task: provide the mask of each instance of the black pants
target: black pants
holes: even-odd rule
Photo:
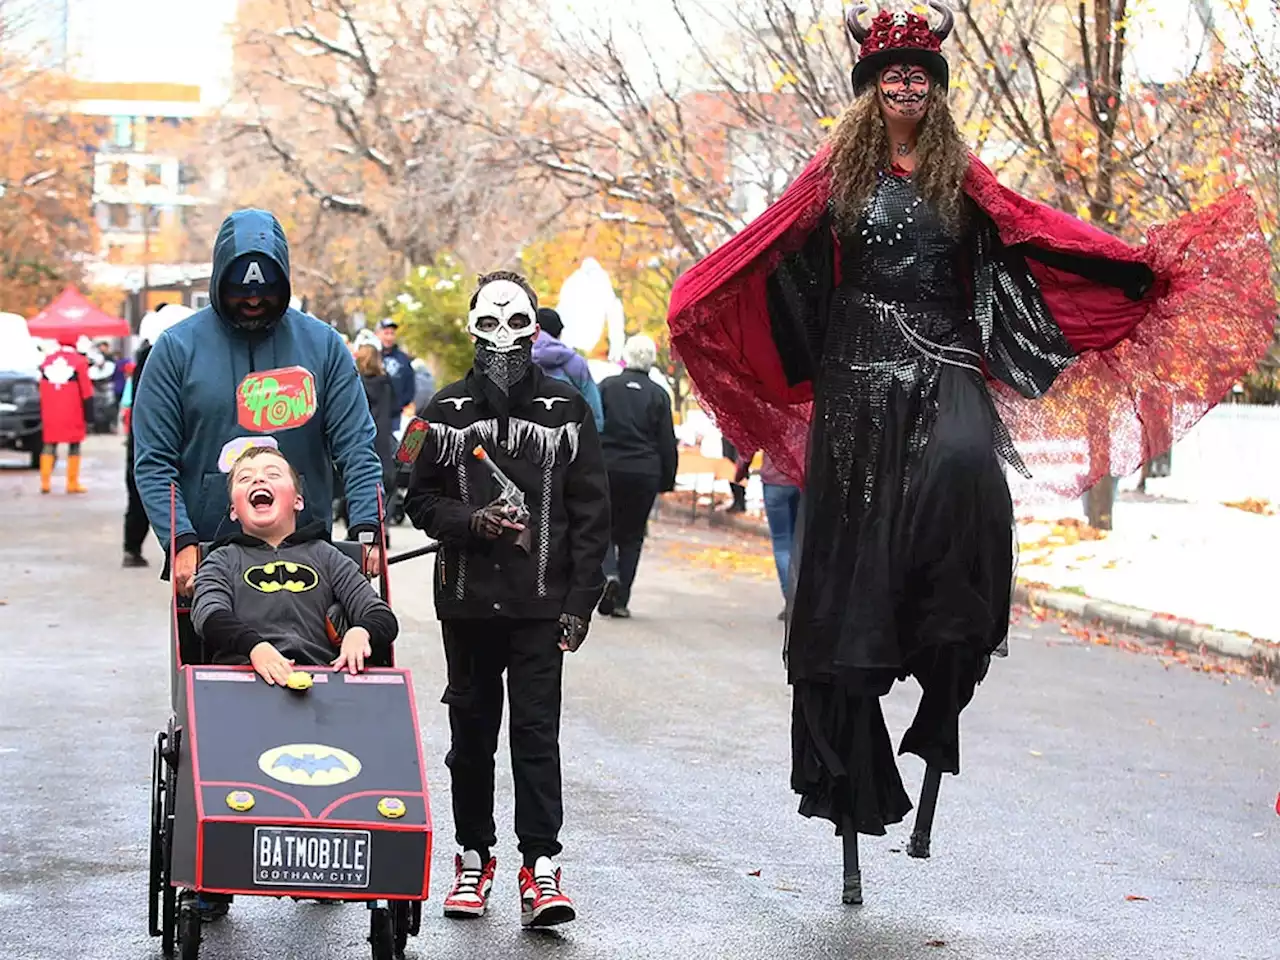
[[[445,761],[451,773],[453,810],[457,843],[464,849],[486,850],[497,844],[494,810],[495,757],[503,709],[503,675],[506,671],[510,699],[510,750],[515,793],[515,830],[525,864],[531,867],[539,856],[556,857],[562,849],[558,837],[563,821],[561,773],[559,746],[563,653],[559,648],[562,632],[558,621],[493,619],[471,621],[453,620],[442,623],[449,684],[442,701],[448,705],[452,744]]]
[[[647,475],[609,472],[608,476],[611,508],[611,541],[604,565],[605,576],[618,578],[620,585],[617,604],[624,607],[628,606],[646,534],[647,522],[659,490],[659,479]]]
[[[126,449],[127,462],[126,469],[127,507],[124,519],[123,548],[126,554],[140,554],[142,550],[150,525],[136,485],[133,463],[134,448],[131,436]]]

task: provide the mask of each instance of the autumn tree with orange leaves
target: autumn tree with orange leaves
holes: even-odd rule
[[[94,247],[95,233],[91,217],[92,155],[86,148],[95,133],[90,122],[70,116],[64,104],[62,79],[35,71],[11,52],[20,45],[10,42],[16,23],[7,15],[16,8],[0,0],[0,140],[5,149],[0,161],[0,310],[30,316],[37,312],[67,284],[81,282],[83,258]]]

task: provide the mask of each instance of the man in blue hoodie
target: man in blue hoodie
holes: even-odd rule
[[[354,361],[338,333],[326,323],[292,308],[288,243],[281,225],[271,213],[260,210],[240,210],[222,223],[214,248],[209,306],[172,327],[154,345],[134,399],[132,420],[135,449],[135,480],[153,530],[166,549],[170,542],[170,486],[176,485],[174,557],[166,557],[164,576],[171,572],[180,594],[190,595],[200,543],[238,532],[229,517],[226,475],[241,451],[250,446],[273,445],[297,468],[305,507],[298,525],[321,521],[331,528],[333,463],[344,476],[351,536],[371,546],[378,541],[378,494],[383,471],[374,450],[375,427]],[[370,569],[378,559],[370,549]]]
[[[557,311],[550,308],[538,308],[537,321],[541,331],[533,343],[532,360],[547,375],[572,384],[584,398],[591,409],[598,433],[604,429],[604,413],[599,389],[592,376],[586,360],[571,347],[559,339],[563,331],[563,323]]]

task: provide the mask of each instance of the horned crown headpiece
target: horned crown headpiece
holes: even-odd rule
[[[856,93],[872,82],[883,68],[894,63],[917,64],[926,68],[938,83],[944,87],[949,86],[949,66],[940,48],[954,28],[954,14],[941,0],[928,0],[928,6],[941,15],[941,22],[933,27],[925,17],[903,10],[893,12],[883,9],[866,25],[861,18],[871,9],[866,3],[851,8],[846,17],[846,26],[852,39],[859,45],[859,57],[853,72],[853,85]]]

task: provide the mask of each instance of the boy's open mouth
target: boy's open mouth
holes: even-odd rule
[[[274,504],[274,495],[268,488],[258,488],[251,491],[248,498],[249,505],[256,509],[263,508],[268,508]]]

